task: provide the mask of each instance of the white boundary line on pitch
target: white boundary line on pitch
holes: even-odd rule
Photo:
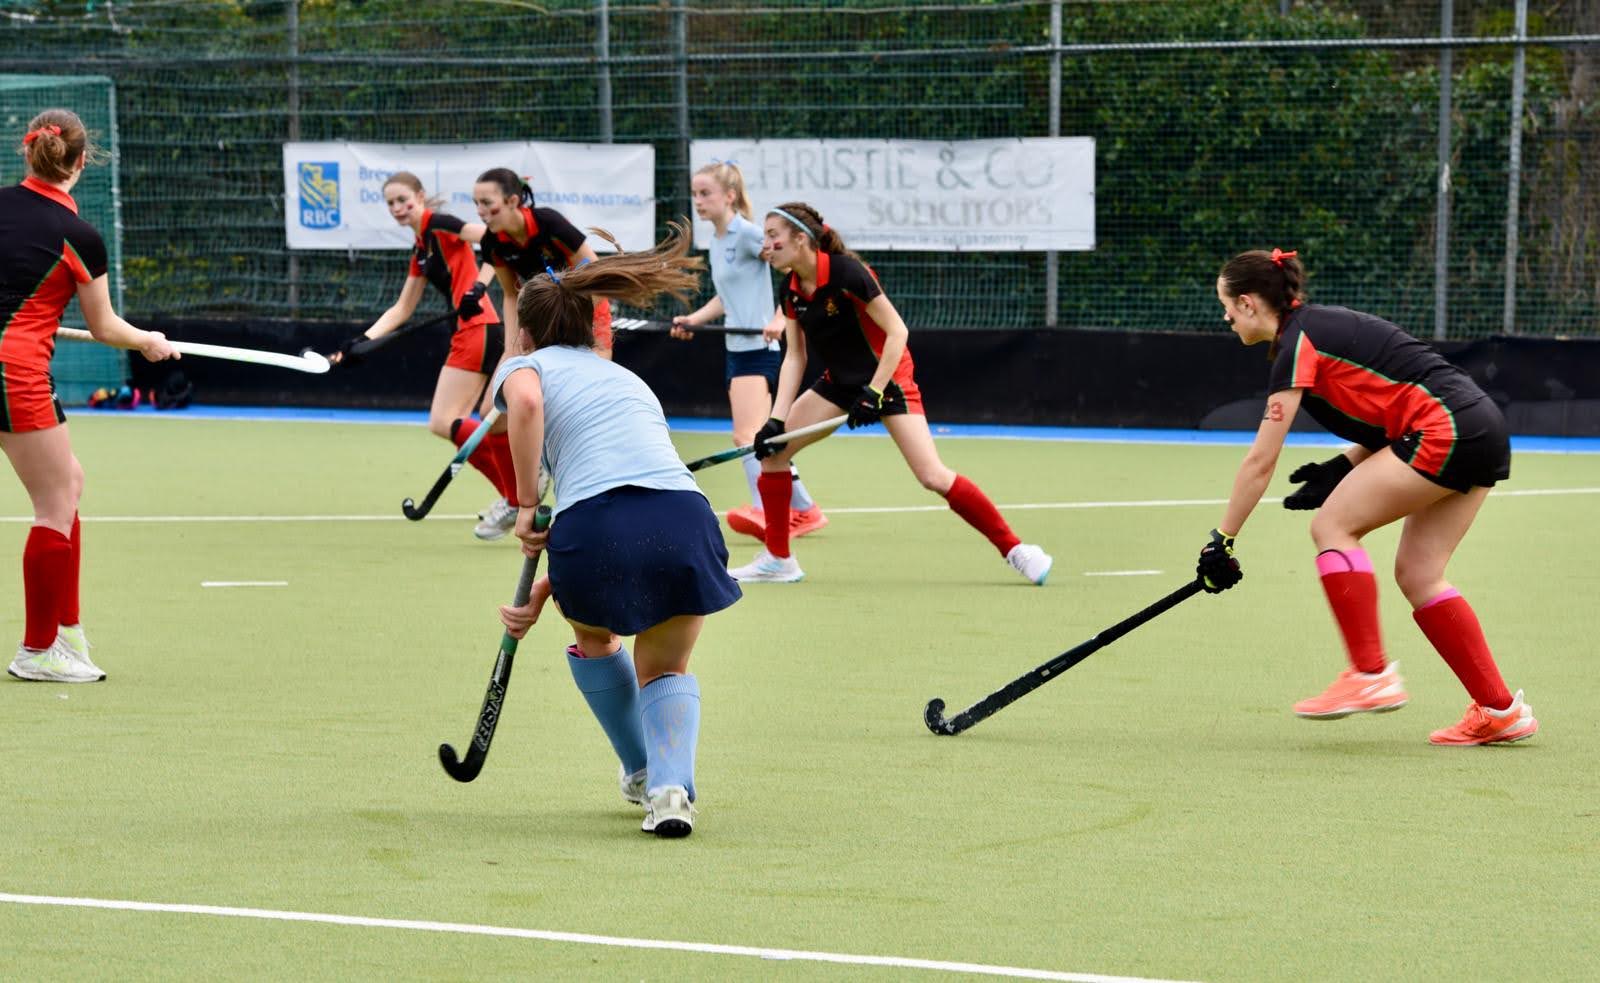
[[[203,581],[199,584],[202,588],[285,587],[289,585],[289,581]]]
[[[645,939],[434,921],[382,918],[237,907],[42,896],[0,893],[0,902],[42,906],[101,909],[329,924],[346,926],[503,937],[577,944],[738,956],[783,961],[799,961],[899,968],[1081,983],[1180,983],[1168,980],[1059,971],[890,956],[862,955],[669,940]]]
[[[399,514],[371,515],[347,515],[311,514],[307,515],[246,515],[84,516],[82,521],[97,523],[207,523],[374,522],[409,521]],[[1200,499],[1166,499],[1000,504],[1001,510],[1058,510],[1191,507],[1226,505],[1227,499],[1221,498]],[[913,506],[827,508],[828,515],[932,513],[949,511],[946,504]],[[1497,490],[1491,493],[1491,498],[1600,495],[1600,487]],[[429,516],[432,521],[478,519],[476,514],[442,514]],[[32,516],[0,516],[0,523],[32,523]],[[1280,504],[1281,497],[1261,498],[1261,504]]]

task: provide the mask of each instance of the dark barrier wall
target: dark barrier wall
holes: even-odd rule
[[[1254,429],[1259,418],[1268,370],[1264,346],[1242,347],[1231,334],[1148,333],[1081,330],[1041,331],[944,330],[913,332],[911,346],[930,417],[936,421],[1081,426]],[[186,358],[178,367],[194,383],[196,402],[219,404],[426,408],[448,345],[448,333],[442,329],[402,338],[356,365],[317,376],[212,359]],[[1497,338],[1439,346],[1446,356],[1469,372],[1504,409],[1514,433],[1600,437],[1600,341]],[[726,417],[722,339],[709,333],[684,343],[654,333],[619,333],[616,359],[646,379],[671,415]],[[183,340],[294,352],[308,346],[327,353],[365,326],[156,319],[141,324]],[[132,357],[134,380],[142,389],[157,385],[169,369]],[[1299,426],[1316,428],[1303,414]]]

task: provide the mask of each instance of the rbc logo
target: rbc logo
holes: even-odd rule
[[[339,162],[313,162],[303,161],[298,163],[298,180],[300,199],[300,225],[312,229],[334,229],[340,226]]]

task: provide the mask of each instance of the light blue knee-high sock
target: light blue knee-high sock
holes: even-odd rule
[[[750,491],[750,496],[756,511],[762,511],[762,505],[757,484],[761,469],[760,462],[751,455],[747,455],[742,460],[743,465]]]
[[[796,468],[791,464],[791,474],[793,482],[791,497],[791,509],[795,511],[805,511],[813,508],[814,502],[799,476]]]
[[[659,676],[640,690],[641,713],[648,757],[647,792],[671,786],[680,786],[686,789],[691,800],[695,799],[694,766],[700,718],[700,694],[697,680],[692,674]]]
[[[632,774],[646,767],[648,758],[640,710],[640,694],[632,659],[625,647],[610,656],[598,658],[574,657],[575,645],[567,649],[569,667],[574,681],[601,725],[627,773]]]

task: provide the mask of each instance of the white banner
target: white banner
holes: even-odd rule
[[[852,249],[994,251],[1090,250],[1095,246],[1094,139],[1077,137],[944,141],[841,139],[811,140],[696,140],[690,145],[693,170],[717,160],[735,163],[743,174],[759,219],[766,209],[792,200],[814,206]],[[708,222],[695,222],[695,245],[707,249],[712,231]]]
[[[420,178],[428,195],[444,198],[443,210],[471,223],[478,220],[471,193],[478,174],[502,166],[529,178],[538,206],[555,208],[582,231],[594,225],[608,230],[627,249],[645,249],[655,242],[654,149],[651,145],[508,142],[479,144],[421,145],[316,142],[283,144],[286,238],[290,249],[406,249],[414,243],[414,234],[391,219],[383,200],[382,185],[395,171],[409,171]],[[599,252],[612,248],[602,240],[591,236],[590,243]]]

